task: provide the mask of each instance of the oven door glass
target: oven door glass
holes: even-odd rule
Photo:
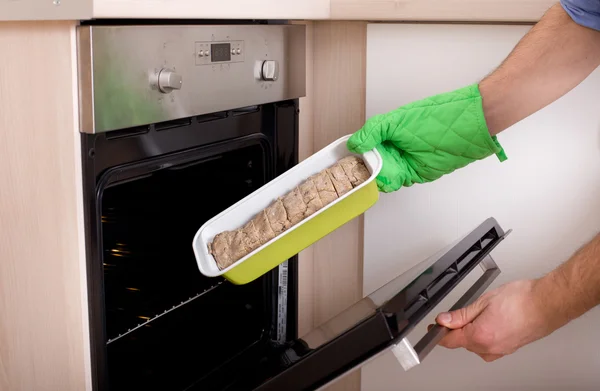
[[[494,219],[490,218],[454,245],[395,279],[308,334],[282,348],[272,359],[271,373],[265,374],[266,381],[255,389],[263,391],[279,390],[294,391],[319,389],[362,366],[368,361],[391,350],[399,361],[399,365],[407,370],[421,362],[445,334],[447,329],[435,326],[413,347],[406,337],[421,320],[478,265],[484,269],[484,273],[467,291],[451,310],[463,307],[478,298],[500,272],[489,253],[504,239],[505,233]]]
[[[217,370],[232,362],[256,361],[271,344],[276,312],[277,278],[273,273],[244,286],[235,286],[220,278],[206,278],[199,273],[192,250],[192,239],[198,228],[207,220],[270,180],[272,160],[268,143],[263,136],[253,136],[138,164],[122,166],[107,172],[101,179],[98,194],[104,285],[106,357],[110,390],[184,390],[195,385],[199,389],[225,389],[246,375],[242,365],[236,365],[232,374]]]

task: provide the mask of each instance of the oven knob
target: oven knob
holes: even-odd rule
[[[267,60],[263,62],[262,67],[262,79],[266,81],[275,81],[278,79],[279,73],[279,65],[277,61],[273,60]]]
[[[157,84],[160,91],[164,93],[168,93],[173,90],[177,90],[181,89],[182,85],[182,76],[169,69],[162,69],[159,73],[158,78],[158,82]]]

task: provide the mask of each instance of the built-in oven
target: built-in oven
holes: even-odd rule
[[[78,27],[81,125],[92,378],[93,390],[313,390],[328,384],[385,351],[393,350],[405,369],[421,361],[445,332],[436,327],[416,346],[411,346],[405,338],[412,328],[478,264],[487,271],[456,305],[463,305],[478,296],[499,272],[489,253],[506,235],[497,222],[491,218],[450,248],[399,277],[307,335],[297,336],[297,256],[251,283],[237,286],[221,278],[206,278],[198,271],[192,248],[193,235],[204,222],[298,163],[298,99],[305,94],[305,27],[280,23],[241,23],[233,25],[127,25],[98,23]]]

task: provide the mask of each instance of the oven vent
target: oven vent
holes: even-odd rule
[[[191,124],[191,118],[182,118],[184,119],[179,119],[168,121],[163,122],[155,124],[154,127],[156,131],[163,131],[175,128],[192,125]]]
[[[260,107],[256,105],[252,106],[250,106],[236,109],[232,110],[233,116],[236,116],[248,114],[252,113],[257,112],[260,110]]]
[[[151,130],[149,125],[144,125],[140,126],[133,127],[112,131],[106,133],[106,139],[111,140],[123,138],[136,136],[147,133]]]
[[[217,112],[215,113],[208,114],[204,115],[201,115],[197,117],[197,122],[202,123],[208,122],[216,120],[224,119],[228,117],[228,113],[226,112]]]

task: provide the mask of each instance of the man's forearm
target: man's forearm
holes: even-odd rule
[[[540,306],[546,313],[549,327],[554,330],[562,326],[600,304],[600,235],[597,235],[594,239],[578,251],[566,262],[536,282],[535,289],[535,297],[539,300]]]
[[[546,106],[570,91],[586,78],[600,65],[600,32],[583,27],[575,23],[559,4],[551,8],[531,30],[520,41],[500,67],[482,81],[479,86],[483,100],[483,107],[490,135],[495,135]]]

